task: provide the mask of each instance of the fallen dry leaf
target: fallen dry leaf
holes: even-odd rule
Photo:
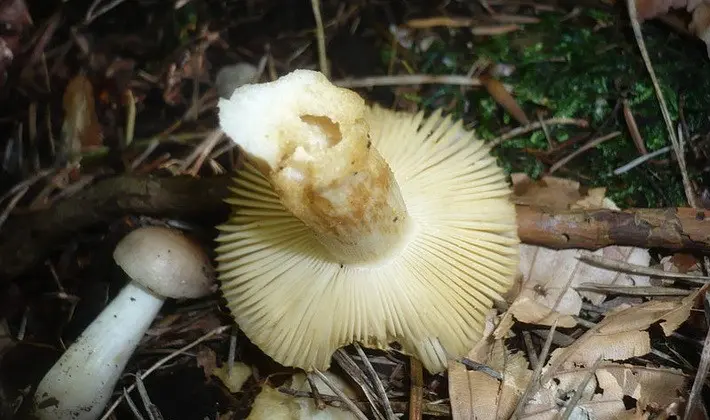
[[[681,299],[655,300],[632,306],[622,306],[608,312],[603,320],[588,330],[569,346],[554,350],[545,369],[545,376],[549,377],[559,369],[569,369],[579,366],[591,366],[598,357],[604,360],[622,360],[647,354],[650,350],[650,338],[647,330],[652,324],[659,323],[665,335],[669,335],[687,319],[701,289],[694,293]]]
[[[636,6],[638,19],[641,21],[650,19],[667,14],[672,9],[684,8],[690,4],[688,3],[697,3],[699,0],[636,0]]]
[[[217,358],[215,352],[210,348],[206,346],[201,346],[197,352],[195,357],[197,366],[202,368],[205,377],[208,381],[211,377],[213,372],[217,367]]]
[[[691,14],[691,20],[687,27],[688,31],[696,36],[704,42],[708,47],[708,54],[710,57],[710,1],[706,0],[636,0],[637,17],[641,22],[666,15],[676,9],[683,9]],[[616,0],[620,2],[625,2],[625,0]]]
[[[530,379],[532,371],[528,369],[528,361],[522,353],[508,351],[502,339],[492,339],[491,335],[495,327],[493,323],[495,314],[492,310],[488,315],[483,339],[466,355],[469,360],[485,365],[502,376],[502,381],[483,371],[469,370],[462,364],[454,361],[450,362],[448,371],[449,383],[449,393],[453,420],[476,419],[508,419],[513,412]]]
[[[648,408],[663,407],[673,403],[688,385],[690,377],[678,369],[647,367],[606,362],[599,365],[598,369],[593,373],[587,368],[575,368],[558,372],[554,377],[555,381],[546,382],[531,399],[526,407],[524,418],[540,420],[554,419],[567,408],[563,405],[589,377],[590,379],[575,409],[578,415],[586,415],[596,420],[629,419],[639,419],[646,418],[643,412]],[[628,411],[624,402],[635,401],[636,407]]]
[[[688,27],[690,31],[705,43],[708,49],[708,54],[710,57],[710,4],[704,3],[700,3],[692,12],[692,19]]]
[[[488,75],[484,74],[478,77],[482,84],[492,98],[500,105],[516,120],[522,125],[526,125],[530,124],[530,120],[519,105],[514,97],[505,87],[500,81]]]
[[[565,328],[574,327],[577,323],[573,317],[579,315],[582,306],[583,298],[598,306],[607,296],[603,294],[589,291],[578,291],[574,288],[588,282],[606,285],[629,286],[649,286],[649,276],[632,275],[598,267],[579,261],[578,257],[582,251],[577,249],[557,250],[531,245],[521,244],[519,269],[522,280],[522,287],[503,318],[495,334],[496,339],[504,337],[513,325],[513,318],[520,322],[550,326],[556,321],[559,327]],[[543,207],[555,210],[609,208],[615,208],[614,203],[605,198],[605,188],[590,189],[583,193],[579,182],[557,177],[545,177],[538,181],[534,181],[524,174],[513,174],[514,195],[513,200],[516,204]],[[650,264],[650,255],[647,250],[631,247],[610,246],[597,250],[593,254],[609,259],[645,266]]]
[[[93,149],[102,145],[102,129],[96,113],[94,93],[92,84],[86,76],[79,74],[70,81],[65,89],[63,99],[64,117],[61,134],[62,138],[60,155],[61,159],[74,163],[79,163],[82,153]]]
[[[489,353],[484,357],[474,361],[484,364],[502,375],[502,381],[483,371],[468,371],[464,365],[457,362],[457,366],[451,365],[449,371],[449,381],[450,397],[453,419],[507,419],[514,411],[518,401],[524,392],[533,372],[528,367],[528,362],[523,353],[509,351],[502,340],[493,340],[485,350]]]
[[[669,256],[663,257],[661,260],[661,266],[664,271],[685,274],[691,273],[703,276],[701,264],[694,255],[679,252]]]
[[[562,178],[550,176],[543,177],[536,181],[529,178],[527,174],[521,173],[512,173],[511,178],[513,186],[513,194],[511,199],[515,204],[522,205],[532,205],[545,208],[552,210],[567,210],[583,198],[580,190],[580,186],[579,182]]]

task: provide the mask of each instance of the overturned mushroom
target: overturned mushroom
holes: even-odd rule
[[[92,420],[97,418],[104,409],[116,384],[137,346],[167,298],[197,298],[210,294],[213,281],[209,259],[200,247],[176,230],[159,227],[144,227],[132,231],[121,240],[114,251],[114,259],[130,279],[117,295],[70,346],[42,379],[35,393],[32,410],[34,418],[51,420]]]
[[[222,130],[242,148],[248,159],[236,175],[231,218],[219,228],[217,268],[227,303],[238,325],[255,344],[279,363],[308,370],[328,368],[334,350],[355,341],[374,348],[386,348],[390,342],[399,342],[405,351],[418,357],[430,372],[444,371],[448,359],[465,355],[481,336],[486,313],[511,285],[517,268],[517,238],[514,207],[508,200],[510,190],[504,175],[484,143],[439,111],[428,117],[367,106],[362,98],[354,92],[334,86],[319,72],[298,70],[269,83],[246,85],[235,90],[230,99],[220,99],[219,113]]]

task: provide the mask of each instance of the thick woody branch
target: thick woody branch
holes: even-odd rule
[[[229,177],[218,177],[201,179],[185,176],[163,178],[129,175],[123,175],[99,181],[81,192],[55,204],[51,208],[10,218],[0,231],[0,283],[16,278],[33,266],[41,262],[75,233],[98,224],[112,221],[127,215],[139,215],[188,219],[202,217],[221,218],[227,216],[228,208],[221,200],[228,195]]]
[[[578,210],[563,212],[550,212],[527,206],[517,206],[519,237],[523,242],[557,249],[570,248],[596,249],[611,245],[634,246],[649,248],[655,247],[676,250],[684,249],[695,250],[710,250],[710,212],[688,208],[636,209],[620,211],[602,209],[596,210]]]
[[[223,200],[228,196],[230,179],[226,176],[200,179],[186,176],[161,178],[129,175],[123,175],[97,182],[84,191],[56,204],[49,209],[10,218],[0,232],[0,283],[14,279],[49,256],[68,238],[84,229],[131,214],[148,216],[206,220],[208,224],[216,225],[224,221],[229,210]],[[569,248],[596,249],[611,245],[666,248],[674,250],[689,249],[710,251],[710,212],[685,208],[651,209],[633,209],[621,211],[603,210],[552,212],[529,206],[518,206],[519,234],[523,242],[558,249]]]

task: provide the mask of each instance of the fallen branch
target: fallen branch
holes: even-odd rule
[[[130,214],[172,218],[225,217],[228,209],[221,201],[228,193],[229,177],[218,177],[201,179],[184,176],[159,178],[133,175],[123,175],[99,181],[83,191],[55,204],[51,208],[10,218],[0,231],[0,283],[14,279],[45,259],[55,249],[74,234],[97,224],[111,221]]]
[[[519,227],[518,232],[522,241],[526,243],[557,249],[578,248],[593,250],[612,245],[633,246],[648,248],[656,247],[674,250],[686,249],[701,250],[710,250],[710,212],[688,208],[632,209],[617,211],[604,209],[596,210],[578,210],[553,213],[527,206],[518,206],[517,211]]]
[[[78,232],[101,223],[106,223],[127,215],[141,215],[172,218],[201,219],[206,223],[215,225],[225,220],[229,210],[223,199],[229,195],[229,175],[201,179],[186,176],[161,178],[132,175],[122,175],[99,181],[81,192],[55,204],[52,208],[10,218],[0,233],[0,283],[14,279],[45,259],[66,239]],[[552,212],[533,207],[519,205],[518,210],[519,236],[523,242],[556,249],[577,248],[593,250],[612,245],[665,248],[675,250],[685,249],[710,250],[710,212],[688,208],[609,210],[578,210],[563,212]]]

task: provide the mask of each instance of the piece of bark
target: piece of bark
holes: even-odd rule
[[[131,175],[121,175],[97,182],[83,191],[54,205],[49,209],[12,217],[0,231],[0,283],[16,278],[46,258],[70,236],[87,228],[131,214],[175,218],[202,218],[212,225],[218,225],[226,219],[229,209],[224,200],[229,194],[230,176],[223,176],[200,179],[186,176],[161,178]],[[517,205],[519,232],[522,242],[556,249],[577,248],[593,250],[612,245],[651,248],[710,250],[710,212],[688,208],[609,210],[576,210],[564,212],[552,212],[526,205]]]

